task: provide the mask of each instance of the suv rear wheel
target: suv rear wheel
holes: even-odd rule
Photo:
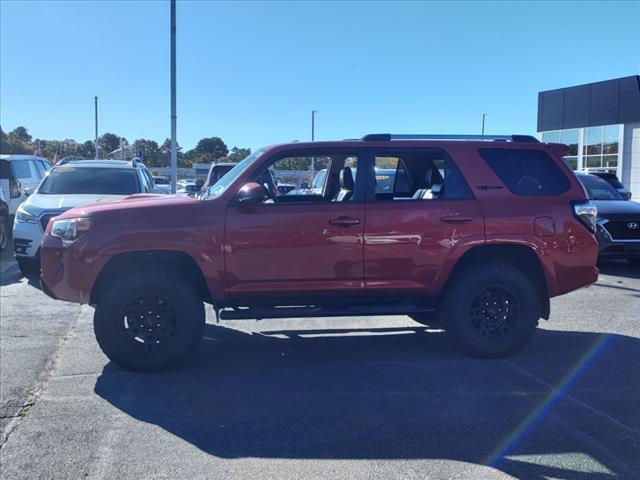
[[[492,358],[505,356],[521,348],[529,339],[537,326],[541,309],[535,286],[529,277],[511,265],[500,262],[491,262],[472,266],[457,274],[443,296],[440,309],[440,317],[445,329],[466,352],[476,356]]]
[[[205,319],[203,302],[195,290],[189,283],[173,272],[170,277],[167,273],[154,271],[125,276],[116,280],[102,291],[94,315],[94,331],[100,347],[110,360],[126,369],[137,371],[157,371],[165,369],[183,360],[195,349],[203,334]]]

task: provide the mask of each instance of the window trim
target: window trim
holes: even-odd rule
[[[264,170],[276,162],[288,157],[317,157],[350,154],[357,159],[358,169],[360,172],[360,165],[365,161],[366,149],[362,148],[341,147],[331,148],[331,147],[314,149],[294,149],[275,153],[265,158],[251,173],[245,182],[240,187],[248,182],[252,182],[264,172]],[[352,205],[357,204],[364,203],[365,199],[365,190],[364,178],[366,175],[357,174],[355,180],[354,193],[351,199],[347,202],[319,201],[286,202],[282,203],[263,203],[252,206],[252,208],[259,208],[266,207],[271,208],[279,206],[298,206],[344,204]],[[238,193],[237,190],[233,195],[228,203],[228,207],[238,207],[237,197]]]
[[[557,197],[565,194],[572,189],[572,183],[565,170],[572,171],[571,169],[565,161],[561,161],[560,165],[556,160],[556,158],[560,158],[541,148],[495,147],[484,147],[482,148],[478,148],[477,153],[489,169],[496,177],[499,182],[512,194],[519,197],[535,198],[540,197]],[[566,188],[560,192],[554,193],[548,193],[536,195],[519,193],[512,190],[486,159],[482,152],[489,150],[500,150],[526,152],[540,152],[544,154],[563,176],[566,181]]]
[[[379,203],[395,202],[400,204],[413,203],[418,203],[425,204],[437,202],[475,201],[476,198],[465,177],[449,153],[444,148],[430,147],[386,147],[369,148],[369,162],[366,169],[369,179],[367,183],[366,202],[374,204]],[[392,199],[379,199],[375,197],[375,184],[374,180],[375,174],[375,157],[382,153],[389,154],[385,156],[396,156],[401,159],[402,152],[419,153],[428,153],[440,155],[442,159],[450,164],[460,177],[468,194],[467,198],[447,199],[416,199],[409,197],[403,200]],[[395,179],[394,181],[394,191],[395,189]]]

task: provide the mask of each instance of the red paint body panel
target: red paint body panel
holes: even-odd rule
[[[462,173],[475,199],[469,200],[423,202],[419,201],[353,202],[298,205],[264,205],[244,209],[234,205],[234,195],[270,157],[294,150],[348,149],[362,154],[380,148],[389,148],[389,142],[354,142],[299,143],[271,147],[242,173],[218,199],[206,200],[169,196],[141,196],[69,210],[58,218],[90,217],[94,220],[90,231],[74,244],[66,245],[46,231],[41,252],[44,284],[56,298],[87,304],[93,286],[106,263],[120,253],[140,251],[180,251],[192,257],[201,270],[215,302],[284,295],[296,298],[308,295],[369,295],[373,298],[386,295],[437,295],[462,256],[472,248],[486,244],[515,244],[530,247],[541,262],[547,282],[549,296],[559,295],[594,282],[599,274],[595,264],[598,249],[596,240],[572,214],[571,201],[585,199],[585,192],[573,174],[551,149],[542,144],[512,144],[492,142],[490,148],[541,148],[551,155],[566,173],[572,185],[566,193],[551,197],[520,197],[510,193],[477,152],[488,143],[406,141],[393,143],[393,148],[438,148],[446,151]],[[554,231],[536,226],[536,217],[552,219]],[[359,222],[348,226],[329,223],[340,216]],[[464,222],[442,222],[446,214],[469,218]]]
[[[309,205],[261,205],[251,208],[231,206],[227,209],[225,236],[225,264],[227,275],[226,295],[235,296],[258,295],[268,293],[288,292],[292,294],[361,293],[364,286],[363,259],[364,203],[324,203]],[[344,218],[357,220],[357,224],[346,226],[332,225],[330,220]]]

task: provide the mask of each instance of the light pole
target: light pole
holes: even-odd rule
[[[171,57],[171,117],[171,160],[170,164],[171,168],[171,192],[176,194],[177,166],[177,152],[176,129],[176,122],[177,118],[176,113],[176,0],[171,0],[170,7],[171,14],[170,31]]]
[[[315,141],[315,115],[317,112],[316,110],[312,110],[311,115],[311,140],[314,141]]]
[[[311,138],[312,142],[315,141],[315,115],[317,111],[316,110],[312,110],[311,115]],[[311,179],[310,186],[313,182],[313,181],[315,174],[314,161],[314,157],[312,157],[311,160]]]
[[[98,130],[98,98],[96,95],[94,98],[95,124],[95,159],[98,160],[99,156]]]
[[[487,113],[483,113],[482,116],[482,122],[481,135],[483,135],[484,137],[485,131],[485,118],[487,115]]]

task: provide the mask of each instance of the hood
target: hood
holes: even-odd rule
[[[605,218],[612,215],[615,216],[627,216],[640,217],[640,203],[632,201],[620,200],[591,200],[598,207],[598,215]]]
[[[91,216],[103,212],[132,211],[140,209],[160,207],[167,207],[194,204],[198,204],[200,200],[193,198],[180,195],[150,194],[138,194],[125,197],[121,200],[117,201],[104,202],[86,206],[81,206],[65,212],[60,218],[66,218],[82,216]]]
[[[54,194],[42,194],[34,193],[28,197],[24,204],[25,207],[31,210],[67,210],[79,206],[108,201],[119,200],[125,197],[123,195],[67,194],[58,195]]]

